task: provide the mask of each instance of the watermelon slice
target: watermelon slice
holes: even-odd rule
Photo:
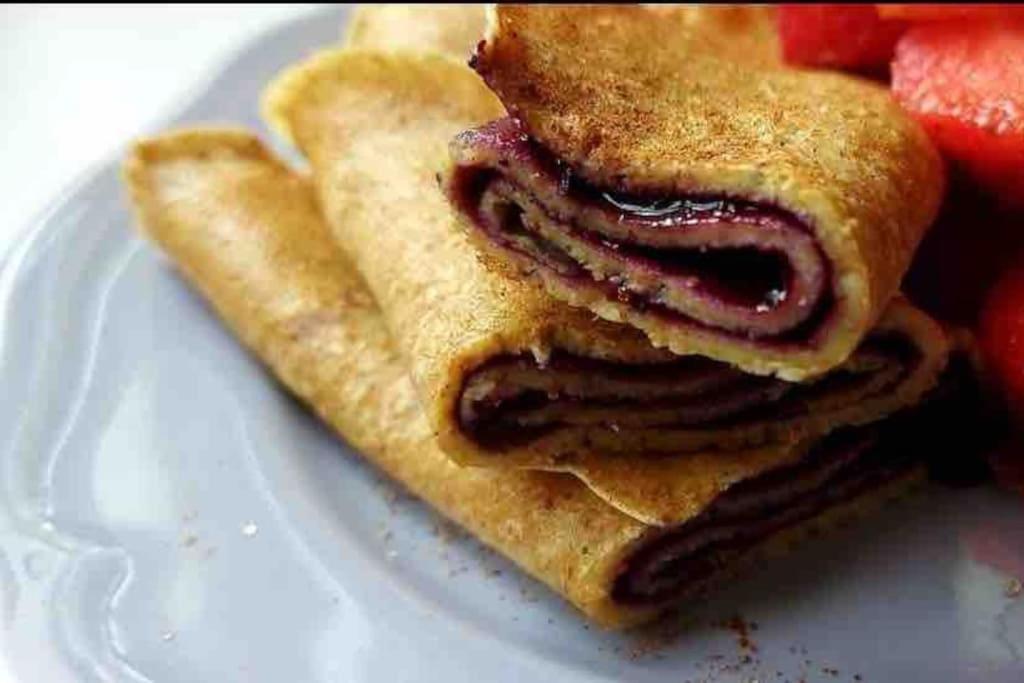
[[[1023,21],[949,22],[917,25],[900,38],[892,68],[892,87],[897,98],[923,125],[946,156],[958,162],[979,182],[1011,206],[1024,206],[1024,20]]]
[[[908,25],[903,22],[881,19],[874,5],[856,4],[791,4],[779,6],[777,18],[784,59],[790,64],[858,70],[870,70],[886,66],[891,59],[897,41]]]

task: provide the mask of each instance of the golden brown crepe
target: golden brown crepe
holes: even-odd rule
[[[720,26],[688,25],[635,6],[497,6],[473,65],[508,110],[472,127],[453,140],[446,188],[472,239],[490,258],[542,284],[556,298],[643,330],[654,344],[680,354],[699,354],[733,364],[748,372],[803,381],[842,364],[882,316],[944,194],[942,160],[922,130],[879,85],[845,75],[789,69],[768,58],[757,37]]]
[[[468,60],[483,36],[485,21],[484,4],[364,4],[357,7],[346,24],[344,41],[348,46],[385,50],[408,50],[436,52],[464,61]]]
[[[292,174],[244,131],[181,131],[137,144],[125,165],[125,178],[142,230],[161,247],[246,346],[262,360],[287,387],[383,471],[566,598],[594,620],[612,627],[641,622],[769,553],[785,549],[794,539],[868,508],[913,480],[920,472],[905,448],[896,454],[885,452],[886,435],[856,429],[833,443],[835,454],[859,452],[859,457],[833,459],[829,468],[817,467],[813,453],[791,467],[734,483],[693,511],[683,524],[666,529],[645,525],[606,505],[573,477],[560,474],[457,467],[437,448],[405,369],[369,293],[333,240],[319,213],[315,196],[306,180]],[[802,480],[808,475],[830,479],[815,495],[794,495],[779,482]]]
[[[441,446],[462,464],[588,470],[587,481],[600,479],[591,470],[611,453],[624,453],[635,459],[648,454],[743,448],[804,440],[844,425],[870,422],[914,402],[934,384],[949,351],[944,335],[931,319],[898,298],[874,332],[844,365],[817,383],[798,384],[744,374],[721,363],[698,357],[681,358],[654,348],[637,330],[595,319],[589,313],[562,305],[531,284],[487,270],[457,225],[456,215],[437,187],[436,173],[444,164],[447,142],[454,133],[494,116],[500,105],[467,67],[439,56],[344,51],[324,53],[282,75],[270,88],[265,101],[268,118],[310,158],[324,210],[337,240],[351,257],[379,303],[395,342],[405,357]]]

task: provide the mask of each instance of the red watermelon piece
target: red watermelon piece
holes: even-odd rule
[[[779,6],[777,18],[784,59],[790,64],[860,70],[869,70],[887,65],[891,59],[897,41],[907,27],[903,21],[881,19],[875,5],[857,4],[788,4]]]
[[[892,68],[892,88],[897,98],[923,125],[946,156],[961,164],[976,180],[1011,206],[1024,206],[1024,25],[1023,21],[947,22],[914,26],[899,40]]]

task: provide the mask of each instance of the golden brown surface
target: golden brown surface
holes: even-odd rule
[[[490,18],[489,37],[477,68],[512,113],[521,118],[535,137],[595,185],[621,191],[725,194],[779,205],[808,220],[832,263],[838,310],[837,325],[816,350],[789,354],[721,344],[697,335],[681,336],[661,320],[617,303],[549,285],[553,294],[605,317],[641,327],[656,344],[680,353],[700,353],[732,362],[751,372],[772,373],[796,380],[826,371],[843,361],[876,321],[895,292],[922,235],[935,216],[945,187],[941,161],[925,135],[880,86],[844,75],[786,69],[771,62],[750,33],[687,27],[636,7],[498,6]]]
[[[271,368],[280,381],[383,471],[571,601],[590,617],[607,626],[624,626],[654,617],[661,608],[625,608],[610,600],[609,589],[621,562],[636,544],[659,533],[605,505],[584,486],[568,475],[456,467],[437,449],[398,354],[392,351],[387,331],[365,287],[335,244],[319,213],[311,186],[271,157],[256,139],[239,130],[181,131],[138,143],[125,163],[124,176],[143,231],[160,246],[246,346]],[[716,580],[788,548],[793,541],[871,509],[913,480],[910,476],[780,534],[732,564]],[[711,581],[689,586],[686,596],[709,588]]]
[[[386,50],[403,50],[437,52],[465,62],[469,59],[483,35],[485,21],[484,4],[364,4],[357,7],[347,24],[344,43],[351,47]]]
[[[265,110],[279,131],[294,140],[311,161],[322,204],[335,236],[360,271],[380,305],[393,338],[408,363],[423,404],[443,448],[462,464],[578,471],[607,500],[638,518],[666,523],[689,515],[677,496],[639,495],[634,483],[601,474],[604,466],[617,471],[621,461],[603,453],[616,452],[634,456],[648,449],[662,452],[744,448],[773,441],[788,444],[772,450],[776,463],[791,457],[790,443],[827,432],[839,424],[867,422],[914,402],[934,383],[945,362],[948,347],[941,329],[902,299],[895,301],[887,323],[906,331],[926,353],[918,373],[898,390],[875,401],[848,402],[797,420],[766,420],[737,428],[676,430],[654,429],[615,431],[599,426],[560,429],[531,443],[510,447],[497,454],[483,449],[463,433],[456,418],[456,407],[466,375],[488,359],[505,354],[528,352],[542,358],[553,348],[625,362],[640,362],[666,358],[633,329],[596,320],[590,315],[555,302],[539,289],[484,268],[437,186],[436,171],[443,164],[447,142],[455,132],[493,116],[499,105],[467,67],[440,57],[341,51],[321,54],[279,78],[268,91]],[[664,461],[633,459],[636,474],[659,488],[694,491],[693,477],[704,469],[665,468]],[[772,463],[740,454],[704,453],[697,461],[735,457],[767,467]],[[711,470],[706,491],[718,485]]]

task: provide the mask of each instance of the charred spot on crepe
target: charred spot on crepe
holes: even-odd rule
[[[618,301],[672,323],[774,346],[813,346],[828,326],[835,301],[831,266],[805,219],[767,202],[703,193],[665,195],[653,189],[641,193],[626,187],[602,188],[591,185],[526,134],[517,119],[505,118],[458,135],[451,147],[455,165],[448,194],[482,236],[503,251],[515,253],[521,262],[543,267],[572,286],[598,289],[605,298]]]
[[[462,432],[483,448],[494,451],[530,444],[563,427],[584,427],[614,431],[625,429],[709,429],[734,427],[761,421],[803,417],[814,399],[860,388],[869,397],[889,392],[915,370],[922,354],[909,338],[894,332],[879,332],[866,339],[855,353],[853,360],[868,364],[855,371],[843,366],[814,382],[797,383],[747,374],[725,363],[698,356],[679,357],[669,361],[639,364],[587,357],[555,349],[542,364],[532,354],[506,354],[492,357],[466,375],[457,406],[457,422]]]

